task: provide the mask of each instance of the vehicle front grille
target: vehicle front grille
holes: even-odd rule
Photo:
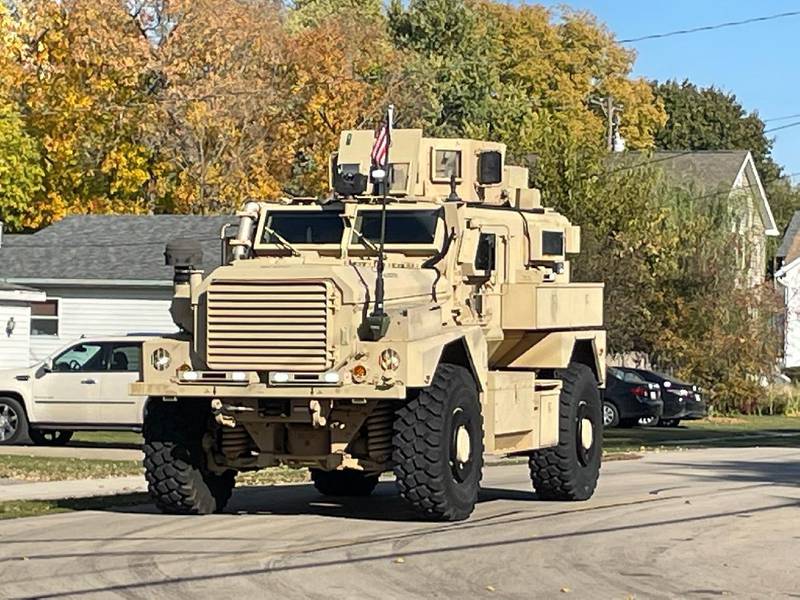
[[[331,352],[328,342],[328,332],[330,311],[328,290],[325,282],[295,282],[235,281],[218,280],[211,283],[207,292],[207,362],[210,368],[224,370],[236,369],[266,371],[324,371],[332,365]]]

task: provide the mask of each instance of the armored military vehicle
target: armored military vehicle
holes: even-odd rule
[[[225,240],[225,264],[204,275],[200,248],[189,239],[168,242],[166,257],[175,270],[172,315],[181,333],[146,341],[141,379],[131,390],[148,398],[144,425],[146,478],[157,506],[165,512],[202,514],[222,510],[232,492],[236,473],[284,464],[309,467],[314,485],[323,495],[369,496],[382,472],[393,471],[401,496],[425,518],[447,520],[467,519],[476,504],[484,454],[529,456],[531,481],[540,499],[585,501],[595,490],[601,461],[602,419],[599,389],[604,383],[605,333],[603,329],[602,284],[571,282],[568,255],[579,252],[580,230],[560,214],[541,206],[539,190],[529,188],[527,169],[506,164],[504,144],[464,139],[428,139],[420,129],[394,129],[385,172],[370,172],[373,131],[344,131],[330,165],[330,198],[299,198],[247,203],[240,214],[236,236]]]

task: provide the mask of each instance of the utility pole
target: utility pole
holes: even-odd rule
[[[613,97],[609,95],[603,99],[591,98],[590,103],[600,107],[606,118],[607,124],[606,138],[607,142],[607,151],[614,152],[615,131],[618,121],[618,114],[622,111],[622,107],[615,104]]]

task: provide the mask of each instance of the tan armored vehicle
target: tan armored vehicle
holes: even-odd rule
[[[603,330],[602,283],[571,283],[568,255],[579,252],[580,231],[563,216],[540,205],[540,192],[528,187],[528,169],[505,164],[505,145],[464,139],[431,139],[418,130],[394,130],[388,167],[379,182],[370,170],[373,131],[344,131],[330,167],[332,198],[249,202],[240,214],[237,237],[226,240],[227,263],[205,275],[200,270],[202,255],[196,243],[177,239],[167,244],[166,261],[175,267],[174,297],[171,312],[182,333],[145,342],[142,381],[132,385],[132,392],[148,397],[144,427],[146,475],[154,501],[166,513],[209,513],[221,510],[231,495],[236,473],[283,464],[309,467],[315,487],[323,494],[354,497],[371,494],[382,472],[393,471],[401,495],[426,519],[459,520],[470,516],[477,499],[484,453],[529,456],[532,483],[540,499],[586,500],[595,490],[601,461],[602,427],[600,388],[604,383],[605,334]]]

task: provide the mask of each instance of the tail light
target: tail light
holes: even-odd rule
[[[646,397],[647,397],[648,394],[646,388],[642,386],[636,386],[631,389],[631,391],[635,396]]]

